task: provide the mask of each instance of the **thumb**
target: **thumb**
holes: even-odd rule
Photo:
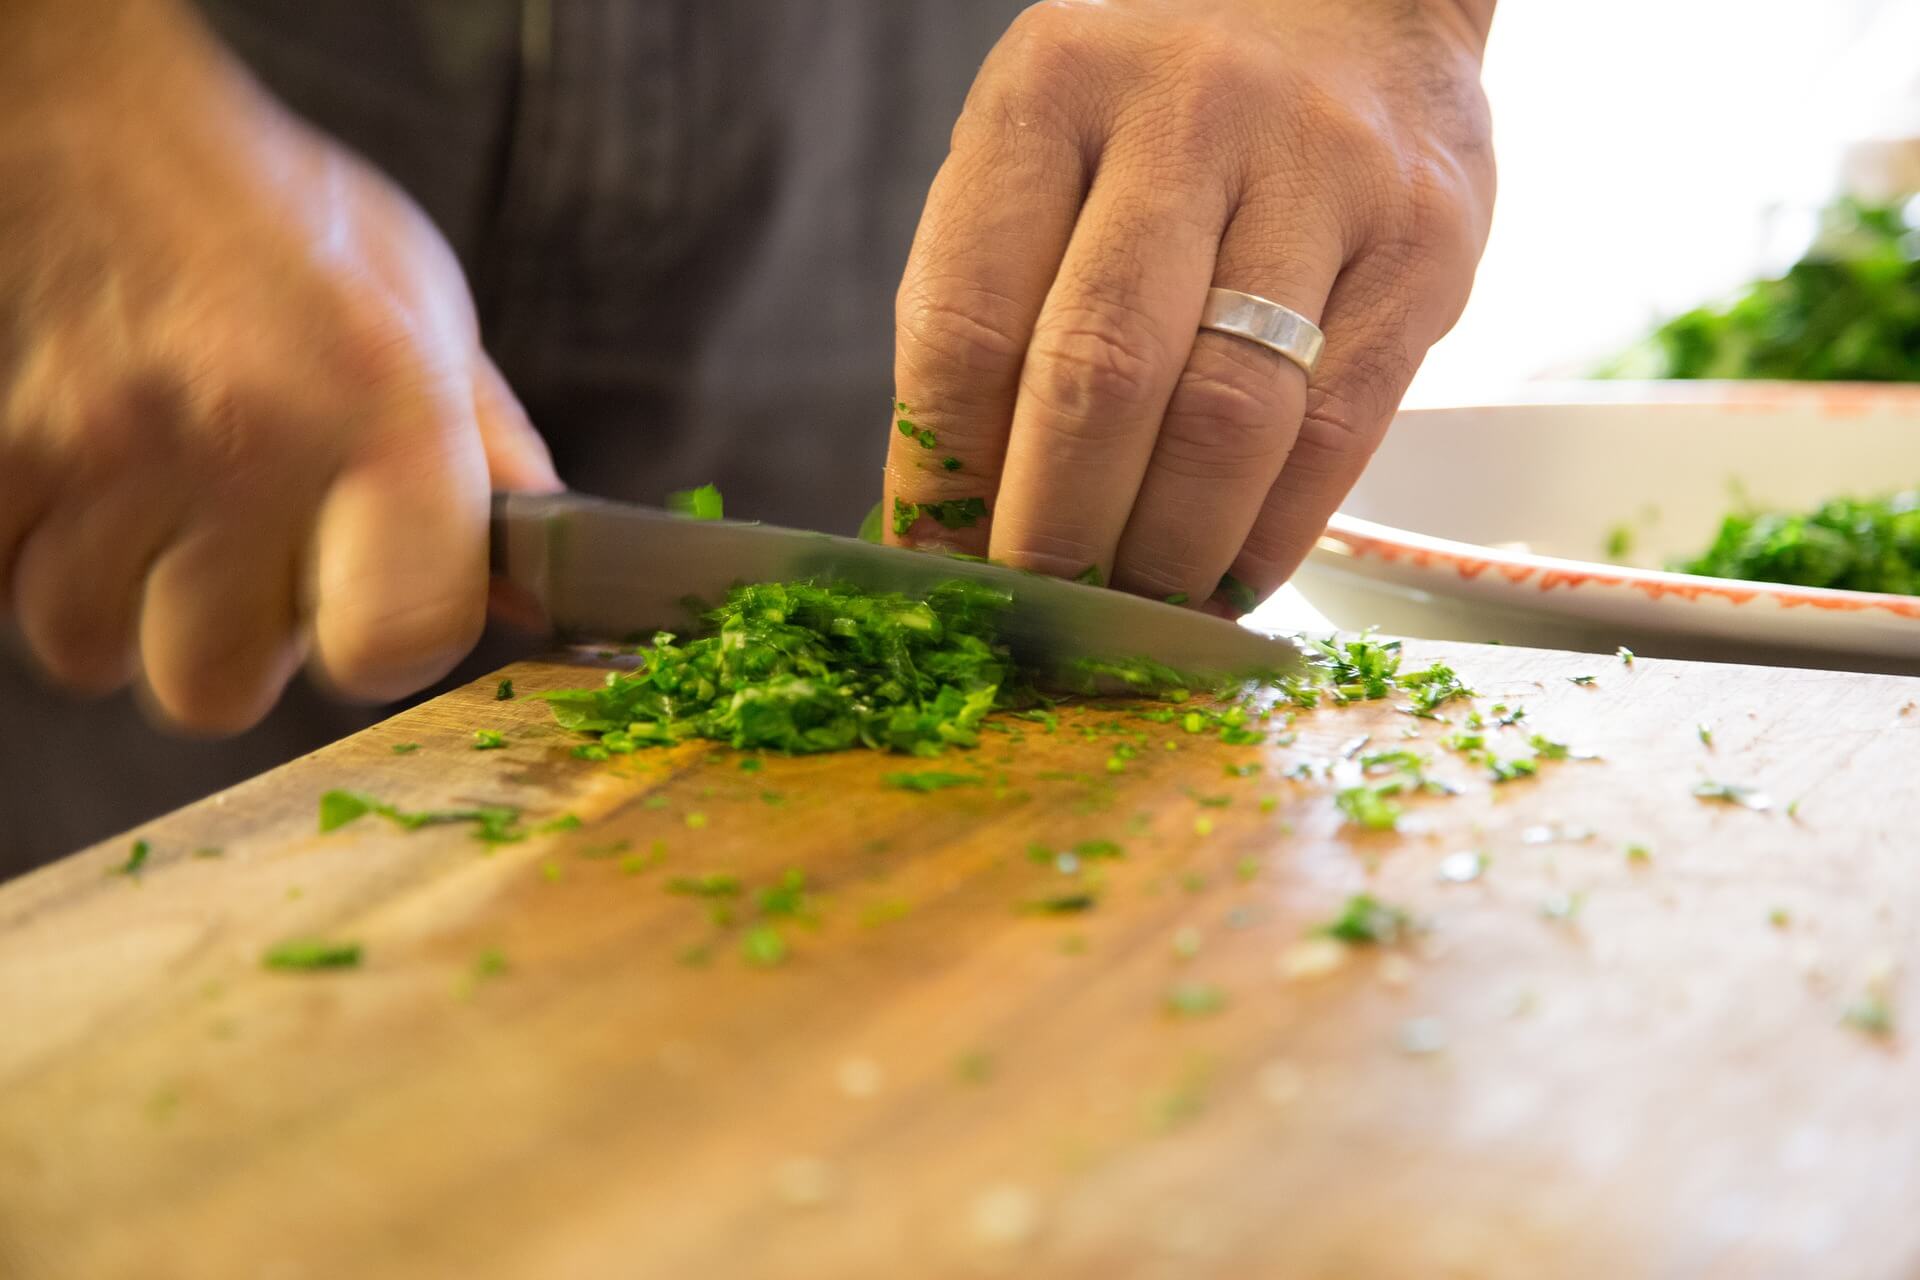
[[[549,451],[500,371],[483,351],[477,355],[473,380],[475,412],[492,488],[497,491],[557,492],[565,488],[555,471]]]

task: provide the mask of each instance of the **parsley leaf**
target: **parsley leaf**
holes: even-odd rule
[[[667,509],[677,514],[699,520],[717,520],[723,518],[723,500],[719,489],[710,483],[694,489],[671,492],[667,498]]]
[[[1352,895],[1344,905],[1340,914],[1314,932],[1320,935],[1355,944],[1392,945],[1411,929],[1411,919],[1404,910],[1377,900],[1368,893]]]
[[[883,775],[883,782],[889,787],[926,793],[956,787],[984,785],[986,779],[981,776],[951,772],[929,770],[913,772],[891,772]]]
[[[362,959],[362,948],[360,943],[302,939],[283,942],[270,947],[263,956],[263,966],[272,969],[298,971],[315,971],[358,967]]]

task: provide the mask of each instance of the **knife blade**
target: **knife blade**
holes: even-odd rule
[[[835,581],[917,597],[958,578],[1000,590],[1011,598],[999,631],[1017,660],[1048,676],[1067,677],[1080,661],[1150,659],[1181,671],[1213,677],[1241,677],[1290,672],[1303,661],[1293,644],[1219,618],[1140,597],[964,558],[876,545],[859,540],[756,523],[692,519],[660,510],[570,494],[496,494],[491,525],[492,572],[537,600],[557,633],[575,639],[609,639],[684,628],[693,620],[689,600],[715,606],[735,584],[774,581]]]

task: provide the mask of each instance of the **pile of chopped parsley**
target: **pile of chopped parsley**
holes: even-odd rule
[[[998,620],[1012,597],[990,587],[956,580],[939,586],[922,600],[835,583],[758,583],[733,588],[725,602],[705,615],[700,637],[686,641],[663,631],[641,650],[645,663],[634,672],[610,673],[602,687],[533,694],[548,702],[561,725],[596,737],[575,753],[591,759],[694,738],[724,742],[735,748],[808,753],[864,748],[934,757],[950,746],[974,746],[982,720],[995,708],[1029,705],[1036,697],[997,635]]]
[[[1920,490],[1909,490],[1881,499],[1835,498],[1809,513],[1738,510],[1725,517],[1711,545],[1700,556],[1673,563],[1676,571],[1724,578],[1908,595],[1920,594]]]
[[[1639,344],[1598,371],[1602,377],[1695,379],[1699,378],[1882,381],[1920,381],[1920,205],[1867,205],[1848,198],[1823,213],[1821,233],[1810,250],[1780,277],[1756,282],[1725,303],[1700,307],[1666,322]]]

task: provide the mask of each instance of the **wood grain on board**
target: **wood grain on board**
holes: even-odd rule
[[[1918,681],[1417,643],[1409,661],[1450,660],[1482,697],[1528,709],[1496,742],[1523,755],[1524,727],[1603,755],[1496,788],[1435,745],[1444,728],[1376,704],[1302,714],[1291,746],[1235,747],[1112,709],[1080,708],[932,764],[862,752],[761,763],[700,743],[603,764],[579,760],[540,704],[479,683],[0,889],[0,1277],[541,1277],[1907,1275],[1920,1266],[1920,1082],[1903,1031],[1920,1013],[1901,974],[1915,966]],[[1430,753],[1463,795],[1412,801],[1400,835],[1343,827],[1326,782],[1285,779],[1297,762],[1334,759],[1360,735]],[[319,835],[316,802],[328,788],[359,788],[407,809],[515,805],[529,827],[571,813],[582,825],[489,848],[459,824],[404,832],[374,817]],[[1336,946],[1313,934],[1361,890],[1409,911],[1421,929],[1393,946]],[[801,873],[806,920],[779,919],[784,962],[759,966],[744,953],[766,889]],[[360,942],[360,968],[308,973],[263,969],[266,948],[296,936]],[[885,772],[921,766],[981,773],[986,784],[919,795],[882,785]],[[598,679],[584,654],[509,670],[521,693]],[[742,881],[731,924],[671,882],[717,873]],[[1696,800],[1691,787],[1709,777],[1769,792],[1772,812]],[[1069,872],[1034,856],[1089,839],[1122,846]],[[1022,908],[1091,885],[1092,910],[1056,914]],[[153,850],[138,876],[113,875],[136,835]],[[1847,1022],[1848,1009],[1886,1012],[1891,1035]],[[1108,771],[1115,745],[1145,731],[1137,756]],[[476,728],[504,730],[504,750],[472,750]]]

